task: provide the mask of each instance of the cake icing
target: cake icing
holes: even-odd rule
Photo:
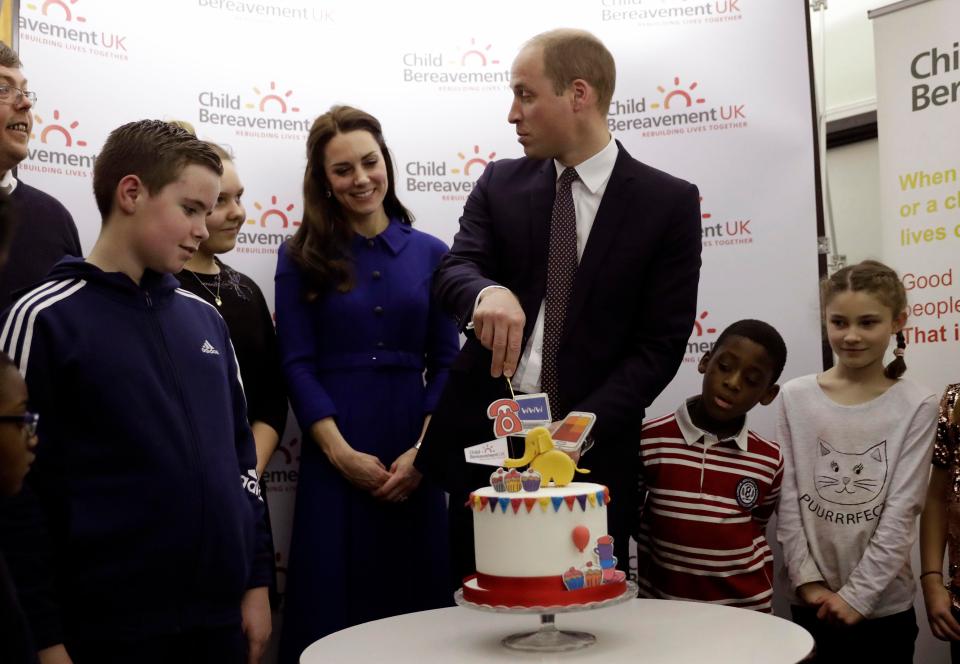
[[[585,473],[566,452],[556,449],[550,431],[542,426],[527,432],[523,457],[503,460],[509,471],[499,468],[490,475],[490,485],[471,493],[466,506],[473,511],[476,574],[464,580],[463,595],[470,602],[494,606],[543,607],[590,603],[619,596],[626,590],[625,574],[615,569],[617,560],[612,554],[612,539],[607,533],[607,505],[611,500],[608,488],[596,483],[572,482],[575,473]],[[530,467],[522,473],[515,469],[525,465]]]
[[[479,573],[507,577],[560,575],[569,567],[579,567],[594,559],[592,546],[596,539],[607,534],[606,487],[593,483],[574,483],[564,487],[549,487],[516,495],[516,499],[523,501],[515,514],[511,500],[504,512],[499,503],[494,511],[486,504],[483,509],[476,509],[476,498],[487,499],[514,498],[487,487],[474,492],[474,524],[476,568]],[[584,552],[579,551],[570,534],[578,526],[585,526],[590,532],[591,546]],[[572,507],[567,504],[566,498],[574,499]],[[555,507],[553,499],[558,499],[562,502]],[[585,508],[581,507],[579,497],[585,501]]]
[[[612,547],[612,539],[607,533],[607,504],[611,500],[608,489],[600,484],[575,482],[563,487],[544,487],[534,491],[513,492],[499,491],[492,486],[479,489],[470,495],[468,505],[473,512],[477,574],[464,581],[464,597],[474,603],[508,606],[556,606],[598,601],[621,595],[626,590],[625,575],[613,568],[617,560],[607,553]]]

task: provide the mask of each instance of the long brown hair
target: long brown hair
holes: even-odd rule
[[[350,246],[353,230],[336,198],[330,195],[330,186],[324,169],[325,151],[331,139],[338,134],[354,131],[365,131],[371,134],[377,143],[383,156],[388,176],[388,185],[383,204],[387,216],[406,224],[412,224],[413,216],[400,202],[397,196],[395,176],[391,155],[384,140],[380,123],[374,116],[353,107],[337,105],[316,119],[311,127],[307,144],[307,162],[303,183],[304,212],[302,224],[288,243],[288,250],[292,259],[304,273],[307,299],[313,300],[323,291],[332,287],[341,292],[349,291],[352,287],[353,276]]]
[[[907,299],[905,289],[896,272],[891,268],[877,261],[867,260],[842,268],[829,277],[822,280],[820,285],[821,307],[823,312],[836,294],[849,291],[869,293],[891,310],[894,319],[906,310]],[[903,331],[896,333],[897,352],[894,360],[887,365],[884,372],[888,378],[897,379],[906,371],[906,365],[902,355],[906,345]]]

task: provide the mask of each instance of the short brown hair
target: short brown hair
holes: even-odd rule
[[[602,42],[590,32],[574,29],[556,29],[533,36],[524,46],[542,48],[545,75],[552,81],[556,95],[562,94],[575,79],[583,79],[595,89],[598,99],[597,104],[600,111],[606,116],[614,93],[616,78],[616,66],[612,55]]]
[[[128,175],[136,175],[143,183],[149,193],[154,194],[176,179],[186,166],[194,164],[208,168],[219,176],[223,173],[222,160],[207,143],[198,139],[182,128],[160,120],[143,120],[123,125],[110,133],[94,165],[93,184],[95,199],[103,220],[107,219],[112,209],[114,194],[121,179]]]
[[[0,66],[19,69],[22,68],[22,63],[16,51],[3,42],[0,42]]]

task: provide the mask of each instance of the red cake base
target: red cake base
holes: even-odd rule
[[[561,576],[543,577],[509,577],[493,576],[479,573],[464,579],[463,588],[464,599],[475,604],[514,607],[564,606],[597,602],[620,596],[627,588],[625,580],[576,590],[567,590],[563,583]]]

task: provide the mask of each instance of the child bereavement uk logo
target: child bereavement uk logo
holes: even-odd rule
[[[33,129],[27,157],[18,167],[25,171],[74,177],[90,177],[96,156],[89,148],[88,142],[84,139],[80,121],[62,112],[59,108],[55,108],[50,115],[33,113]]]
[[[203,90],[198,93],[198,123],[203,126],[230,127],[234,128],[236,135],[249,138],[270,139],[304,140],[309,132],[310,121],[302,117],[301,110],[297,104],[293,88],[280,85],[274,79],[265,84],[258,83],[243,91],[225,91]]]
[[[42,2],[27,2],[22,5],[18,21],[21,40],[52,47],[75,53],[122,61],[128,60],[129,45],[127,36],[106,28],[103,21],[90,16],[81,0],[46,0]]]
[[[711,351],[715,344],[718,331],[716,326],[707,321],[710,315],[709,310],[702,310],[694,321],[694,327],[690,338],[687,344],[687,348],[684,358],[684,363],[695,363],[699,362],[704,353]]]
[[[248,207],[248,213],[252,213],[240,230],[237,237],[237,252],[251,254],[275,254],[282,243],[291,238],[301,223],[300,215],[296,211],[297,205],[292,198],[288,200],[274,194],[264,199],[254,199],[252,206]]]
[[[490,161],[496,159],[496,151],[481,149],[480,145],[474,144],[470,149],[456,151],[455,156],[448,161],[430,159],[408,161],[403,165],[405,188],[408,192],[430,193],[439,195],[439,200],[461,202],[465,201],[472,190],[476,180]]]
[[[288,440],[281,441],[264,474],[264,479],[268,488],[268,493],[289,493],[295,491],[298,478],[298,471],[300,463],[299,437],[294,437]]]
[[[701,91],[701,83],[697,80],[687,80],[676,74],[669,82],[656,85],[655,92],[649,100],[644,96],[631,96],[612,100],[608,114],[608,128],[613,132],[636,132],[645,138],[649,138],[741,129],[748,127],[746,104],[714,101]]]
[[[601,20],[606,23],[623,23],[639,27],[683,27],[699,25],[713,25],[739,21],[744,17],[740,5],[747,5],[749,0],[597,0],[600,7]]]
[[[493,43],[472,37],[463,43],[449,48],[424,49],[419,48],[403,52],[400,56],[403,83],[414,85],[428,85],[441,92],[478,92],[494,90],[504,90],[509,87],[510,73],[506,64],[502,62]]]
[[[754,237],[751,227],[751,218],[745,218],[741,215],[730,216],[730,215],[717,216],[703,203],[705,198],[701,197],[701,231],[702,245],[704,249],[738,247],[748,246],[754,244]]]

